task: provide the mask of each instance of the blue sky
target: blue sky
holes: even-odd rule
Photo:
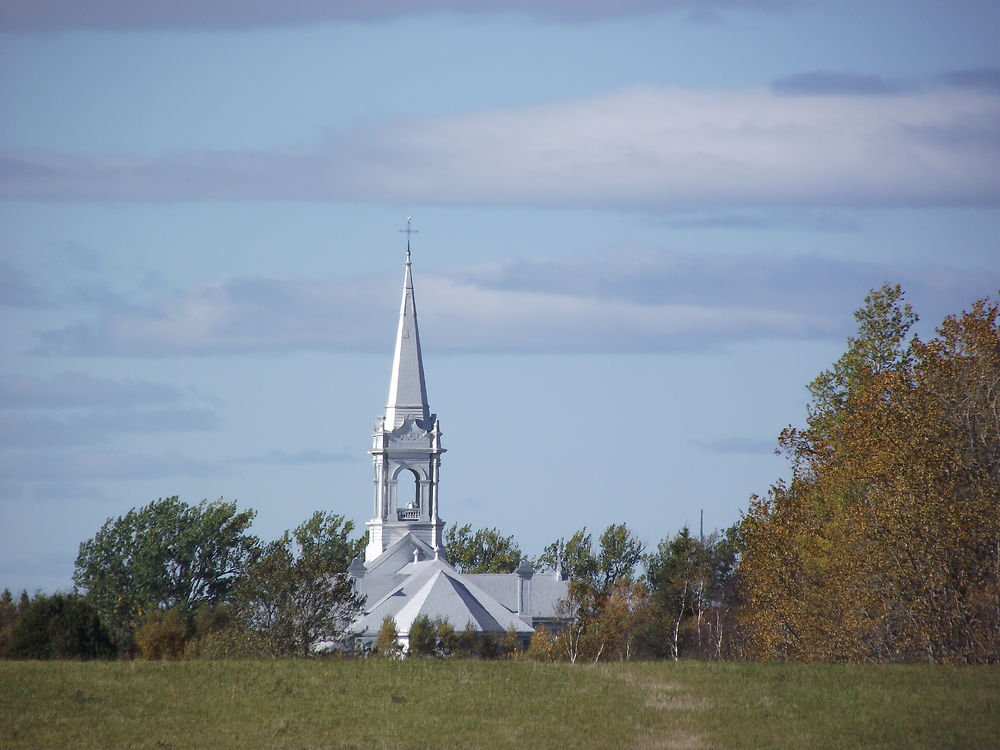
[[[370,503],[369,433],[386,397],[405,242],[397,230],[414,215],[414,274],[430,399],[445,432],[440,509],[446,521],[500,527],[531,553],[578,528],[626,521],[650,545],[704,514],[709,529],[735,523],[748,498],[788,472],[772,448],[782,426],[803,421],[807,382],[839,356],[865,292],[887,280],[903,284],[928,333],[942,317],[1000,289],[1000,6],[993,2],[748,0],[592,2],[368,2],[15,0],[0,7],[0,443],[0,588],[68,589],[77,546],[109,518],[162,496],[233,499],[258,511],[255,532],[271,539],[322,507],[364,522]]]

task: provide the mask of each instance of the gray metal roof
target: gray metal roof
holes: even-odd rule
[[[393,585],[379,598],[366,604],[364,615],[353,623],[352,630],[363,635],[376,635],[386,616],[393,616],[401,636],[407,636],[414,619],[421,615],[446,620],[459,631],[471,624],[477,632],[503,633],[512,627],[516,632],[526,634],[533,632],[533,628],[518,616],[516,612],[498,602],[467,577],[460,574],[441,558],[407,564],[398,574],[365,576],[361,588],[365,594],[383,588],[390,578]]]
[[[535,574],[526,581],[525,612],[518,616],[518,574],[461,574],[417,536],[408,533],[363,567],[365,572],[357,581],[358,591],[366,596],[365,612],[353,623],[352,630],[365,637],[375,637],[386,616],[393,616],[400,636],[406,636],[414,619],[420,615],[445,619],[459,631],[470,624],[479,632],[505,632],[512,626],[517,633],[528,634],[533,633],[532,620],[556,618],[557,603],[567,595],[567,582],[550,574]]]

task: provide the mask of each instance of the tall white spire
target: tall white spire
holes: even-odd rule
[[[427,399],[413,288],[409,244],[408,239],[402,298],[395,347],[391,378],[385,416],[386,429],[392,430],[400,426],[407,417],[425,422],[430,417]]]
[[[387,404],[384,415],[376,420],[372,436],[373,477],[374,481],[373,516],[367,523],[369,539],[366,551],[366,562],[372,562],[409,534],[435,551],[441,546],[443,523],[439,515],[438,490],[441,455],[446,451],[441,445],[441,431],[436,416],[429,413],[415,306],[408,236],[413,232],[408,218],[407,227],[408,243],[402,297]]]

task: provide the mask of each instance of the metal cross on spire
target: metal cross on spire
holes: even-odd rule
[[[407,224],[405,228],[398,231],[407,235],[407,250],[406,261],[408,265],[410,262],[410,241],[412,233],[419,233],[419,230],[412,229],[411,222],[412,224],[413,216],[407,218]]]

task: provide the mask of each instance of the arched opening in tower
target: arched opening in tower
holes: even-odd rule
[[[418,509],[420,506],[420,487],[418,474],[413,469],[406,469],[401,471],[397,478],[397,488],[398,508],[403,509]]]

